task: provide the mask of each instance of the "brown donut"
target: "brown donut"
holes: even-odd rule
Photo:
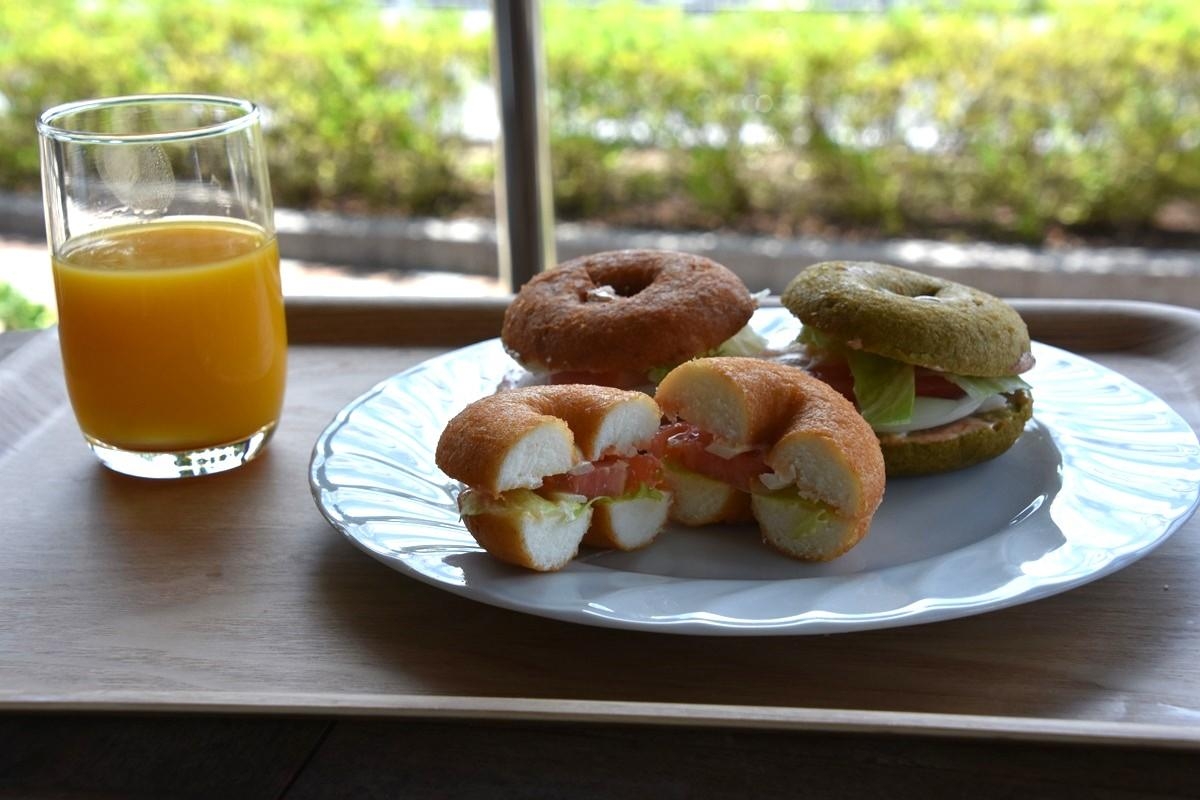
[[[571,260],[538,275],[524,285],[506,312],[500,340],[513,357],[529,370],[645,373],[656,368],[668,368],[714,349],[747,324],[757,304],[740,278],[727,268],[705,257],[669,251],[630,250],[600,253]]]

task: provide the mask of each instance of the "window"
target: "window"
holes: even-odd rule
[[[1083,3],[986,0],[954,4],[876,0],[613,2],[496,2],[485,0],[333,3],[317,0],[255,4],[50,0],[5,8],[0,21],[10,46],[0,56],[0,232],[7,253],[0,279],[45,298],[45,286],[31,120],[43,107],[76,96],[180,89],[242,95],[262,101],[273,118],[272,167],[287,287],[306,293],[503,294],[503,252],[516,252],[518,282],[542,249],[550,261],[605,249],[660,246],[703,253],[737,270],[752,288],[779,291],[804,264],[834,258],[882,260],[953,277],[1005,296],[1121,297],[1200,305],[1200,7],[1185,0]],[[525,79],[544,81],[541,144],[511,125],[538,121],[533,104],[509,116],[506,147],[526,147],[499,176],[497,86]],[[497,235],[496,187],[514,223]],[[531,74],[541,48],[545,74]],[[512,47],[493,58],[497,40]],[[532,169],[541,153],[549,169]]]

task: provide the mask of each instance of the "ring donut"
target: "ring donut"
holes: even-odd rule
[[[863,538],[884,495],[884,461],[877,437],[849,401],[833,388],[792,366],[755,358],[717,357],[690,361],[669,372],[654,395],[665,416],[680,427],[667,437],[663,459],[668,482],[675,495],[671,518],[686,524],[704,524],[738,519],[747,503],[766,544],[795,559],[826,561],[846,552]],[[714,501],[713,483],[726,488]]]
[[[529,386],[487,396],[470,404],[446,423],[435,450],[435,463],[447,475],[468,486],[459,496],[459,507],[465,527],[488,553],[503,561],[538,571],[559,570],[575,556],[581,543],[630,551],[650,543],[666,523],[671,496],[663,483],[658,457],[646,453],[659,427],[660,413],[652,398],[641,392],[586,385]]]
[[[671,251],[623,250],[576,258],[538,275],[524,285],[505,313],[501,336],[505,348],[527,369],[554,373],[635,374],[637,385],[646,383],[647,372],[670,367],[714,349],[746,326],[757,304],[743,282],[731,270],[705,257]]]
[[[865,351],[938,371],[977,376],[1007,375],[1022,372],[1032,364],[1028,331],[1019,314],[1001,299],[963,284],[884,264],[869,262],[825,262],[802,271],[785,289],[781,301],[802,322]]]

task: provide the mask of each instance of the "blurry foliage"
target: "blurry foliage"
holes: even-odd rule
[[[888,234],[941,230],[1036,241],[1054,227],[1128,232],[1149,229],[1157,212],[1172,200],[1200,201],[1200,5],[1187,0],[944,3],[945,10],[902,8],[886,15],[755,12],[701,15],[615,2],[588,11],[552,3],[546,14],[551,116],[556,132],[573,135],[572,163],[598,163],[619,145],[665,152],[658,198],[683,197],[685,207],[665,206],[685,225],[711,221],[793,233],[814,220],[841,226],[866,226]],[[618,196],[615,188],[594,182],[560,185],[559,199],[584,206],[571,192]],[[598,156],[587,159],[583,131],[617,130],[615,137],[591,143]],[[605,172],[609,182],[625,183],[631,170]]]
[[[883,15],[743,11],[700,15],[630,1],[576,4],[547,0],[543,8],[556,205],[561,215],[635,224],[700,228],[721,227],[793,233],[813,224],[864,227],[886,234],[936,231],[1038,241],[1051,229],[1145,232],[1166,203],[1200,200],[1200,5],[1188,0],[1023,0],[932,3]],[[250,97],[268,108],[271,173],[278,203],[289,206],[390,209],[417,214],[473,213],[488,207],[492,169],[481,169],[480,146],[460,139],[450,119],[470,86],[488,80],[490,34],[463,26],[461,12],[408,13],[389,21],[374,3],[325,0],[180,3],[149,0],[43,0],[0,6],[0,186],[36,191],[37,157],[32,121],[41,109],[72,98],[135,92],[212,92]]]
[[[40,111],[56,103],[88,97],[132,93],[193,92],[249,97],[264,106],[272,182],[278,204],[307,207],[347,201],[420,213],[450,213],[474,191],[458,172],[462,146],[443,134],[443,116],[476,76],[487,75],[488,38],[463,32],[455,15],[427,13],[384,24],[374,3],[363,0],[296,0],[292,2],[244,2],[217,0],[195,3],[143,0],[39,0],[35,3],[3,3],[0,8],[0,89],[8,104],[0,114],[0,184],[25,190],[37,188],[37,153],[32,122]]]
[[[0,331],[44,328],[53,323],[54,315],[52,311],[43,305],[31,302],[9,284],[0,282]]]

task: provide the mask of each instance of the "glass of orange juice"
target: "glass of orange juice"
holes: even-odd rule
[[[44,203],[57,302],[59,338],[69,398],[86,442],[103,464],[119,472],[140,477],[173,478],[221,472],[246,463],[261,452],[277,425],[284,395],[286,368],[286,333],[272,203],[261,132],[261,109],[246,100],[194,95],[148,95],[81,101],[51,108],[39,117]]]

